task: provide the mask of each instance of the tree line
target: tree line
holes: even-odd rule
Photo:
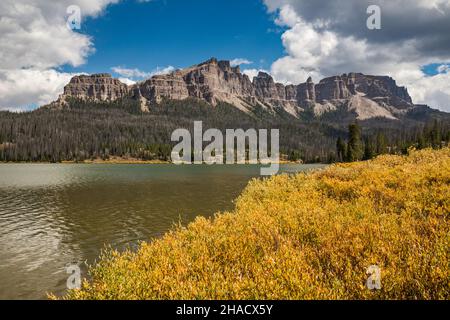
[[[416,130],[410,140],[399,139],[393,143],[389,143],[384,132],[379,132],[373,136],[363,136],[361,126],[356,122],[349,125],[348,130],[348,139],[344,140],[342,137],[338,137],[336,144],[336,157],[335,161],[340,162],[351,162],[363,160],[369,160],[379,155],[388,154],[406,154],[408,149],[412,147],[418,149],[430,148],[439,149],[447,145],[450,141],[450,131],[442,126],[438,120],[434,120],[433,123],[429,123],[423,126],[422,130]]]
[[[174,143],[169,140],[174,129],[183,128],[193,131],[193,121],[203,121],[204,128],[217,128],[223,132],[227,129],[280,129],[280,152],[291,161],[320,162],[353,161],[384,153],[399,153],[414,145],[422,147],[439,145],[439,140],[449,142],[448,123],[442,125],[438,122],[425,126],[417,121],[407,125],[401,125],[388,123],[381,129],[376,126],[377,122],[365,122],[361,124],[352,124],[348,129],[344,122],[328,114],[326,119],[305,118],[301,119],[294,118],[281,109],[270,110],[261,106],[252,113],[246,113],[230,105],[222,103],[214,107],[204,102],[192,99],[182,101],[166,100],[159,104],[151,105],[149,113],[142,113],[136,101],[127,100],[105,103],[71,99],[68,107],[60,109],[48,108],[40,108],[34,111],[21,113],[0,112],[0,161],[48,162],[79,161],[94,159],[108,159],[112,157],[134,158],[145,160],[169,160]]]

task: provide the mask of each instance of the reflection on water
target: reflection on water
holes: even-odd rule
[[[67,276],[65,267],[74,263],[92,263],[106,244],[119,249],[136,246],[138,242],[160,236],[180,220],[184,225],[199,215],[209,216],[218,211],[233,209],[233,202],[251,178],[259,175],[259,166],[182,166],[160,165],[109,165],[1,164],[0,169],[0,299],[45,299],[47,291],[62,294],[65,289]],[[282,172],[290,172],[311,169],[318,166],[282,165]]]

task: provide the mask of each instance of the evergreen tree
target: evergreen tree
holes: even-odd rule
[[[337,161],[343,162],[346,158],[346,145],[342,138],[340,136],[337,140],[336,146],[337,150]]]
[[[362,160],[364,153],[363,147],[361,139],[361,128],[358,123],[354,122],[356,123],[349,125],[349,139],[347,149],[347,161],[352,162]]]
[[[369,160],[374,158],[375,156],[375,149],[374,145],[370,139],[368,137],[365,142],[364,153],[363,159],[365,160]]]
[[[426,148],[426,143],[425,138],[423,132],[420,132],[417,141],[417,147],[419,150],[422,149]]]
[[[293,150],[289,153],[288,160],[291,161],[296,162],[300,160],[301,160],[301,152],[297,150]]]
[[[386,139],[383,133],[378,133],[376,139],[376,153],[377,155],[386,154],[387,152],[387,146]]]
[[[327,159],[327,163],[333,163],[337,162],[336,154],[334,152],[330,152],[328,155]]]
[[[436,119],[431,130],[431,143],[433,148],[440,148],[442,147],[442,143],[441,132],[440,124]]]
[[[148,160],[168,160],[173,146],[170,136],[175,129],[182,128],[192,131],[194,120],[202,120],[205,128],[216,128],[224,133],[227,128],[258,129],[280,129],[280,147],[288,156],[292,150],[301,150],[301,157],[306,163],[318,161],[322,162],[331,161],[333,152],[337,161],[346,161],[349,154],[353,160],[359,160],[364,155],[365,147],[357,138],[348,144],[352,147],[348,153],[345,139],[341,138],[346,128],[333,118],[310,119],[306,121],[294,120],[291,115],[282,113],[270,114],[262,107],[257,115],[250,115],[228,104],[220,103],[214,108],[193,98],[181,101],[165,100],[158,104],[154,104],[147,113],[140,112],[138,103],[131,101],[121,101],[100,103],[80,100],[69,100],[68,107],[61,110],[53,110],[42,108],[31,112],[17,113],[0,111],[0,161],[81,161],[85,159],[107,159],[117,157],[127,157]],[[376,146],[376,154],[387,153],[387,140],[393,152],[404,151],[407,146],[413,145],[441,147],[443,141],[450,141],[450,122],[444,117],[437,122],[430,122],[423,128],[421,123],[422,138],[418,135],[417,121],[401,123],[364,122],[367,135]],[[360,143],[362,156],[358,156],[358,147]],[[373,137],[379,130],[383,130],[377,137]],[[295,159],[298,155],[292,154],[291,158]]]

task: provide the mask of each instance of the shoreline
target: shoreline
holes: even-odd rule
[[[172,164],[171,162],[159,161],[147,161],[143,160],[139,161],[131,160],[119,160],[121,161],[116,160],[112,161],[94,160],[86,160],[82,161],[63,161],[59,162],[39,161],[18,161],[0,162],[0,165],[9,164],[50,164],[58,165],[62,164],[66,165],[73,164],[84,164],[88,165],[93,164]]]
[[[389,155],[362,162],[333,166],[321,171],[304,174],[275,176],[265,180],[252,180],[235,200],[234,210],[216,213],[212,218],[197,218],[186,226],[176,226],[162,237],[141,242],[138,248],[122,251],[111,249],[88,268],[92,278],[84,282],[80,290],[72,290],[60,297],[49,293],[49,299],[82,300],[194,300],[201,295],[202,299],[252,300],[255,296],[264,300],[318,300],[322,299],[341,300],[378,300],[439,299],[448,297],[447,282],[449,271],[446,253],[449,225],[442,219],[446,209],[443,195],[450,172],[441,170],[450,166],[450,149],[413,151],[406,156]],[[387,284],[374,291],[367,285],[368,269],[383,270],[382,282]],[[329,287],[336,279],[336,269],[344,275],[335,286]],[[418,275],[413,282],[401,275],[408,273]],[[410,250],[420,241],[421,250]],[[429,268],[429,261],[433,261],[434,268]],[[217,277],[217,270],[221,270],[221,277]],[[172,267],[167,270],[168,260]]]
[[[93,164],[134,164],[149,165],[153,164],[162,165],[162,164],[169,165],[174,165],[179,166],[170,161],[152,160],[116,160],[95,160],[73,161],[50,162],[48,161],[16,161],[0,162],[0,165],[9,164],[84,164],[88,165]],[[281,161],[276,164],[282,165],[286,164],[307,165],[328,165],[325,163],[308,163],[285,161]],[[257,164],[251,164],[247,163],[243,164],[239,164],[235,163],[234,165],[268,165],[259,163]],[[214,164],[217,165],[226,165],[224,164]],[[207,165],[205,162],[201,165]],[[188,164],[181,164],[184,165],[190,165]]]

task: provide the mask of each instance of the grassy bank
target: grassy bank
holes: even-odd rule
[[[234,211],[218,214],[212,219],[198,218],[186,228],[179,227],[158,240],[142,244],[137,252],[105,252],[97,265],[91,268],[91,282],[85,282],[82,289],[70,292],[65,298],[74,299],[380,299],[450,299],[450,293],[450,231],[449,219],[450,203],[450,148],[437,151],[427,150],[411,152],[409,156],[382,156],[369,162],[335,165],[314,173],[291,176],[284,175],[261,181],[252,181],[239,198]],[[367,269],[371,264],[381,267],[381,290],[370,291],[366,287]]]

